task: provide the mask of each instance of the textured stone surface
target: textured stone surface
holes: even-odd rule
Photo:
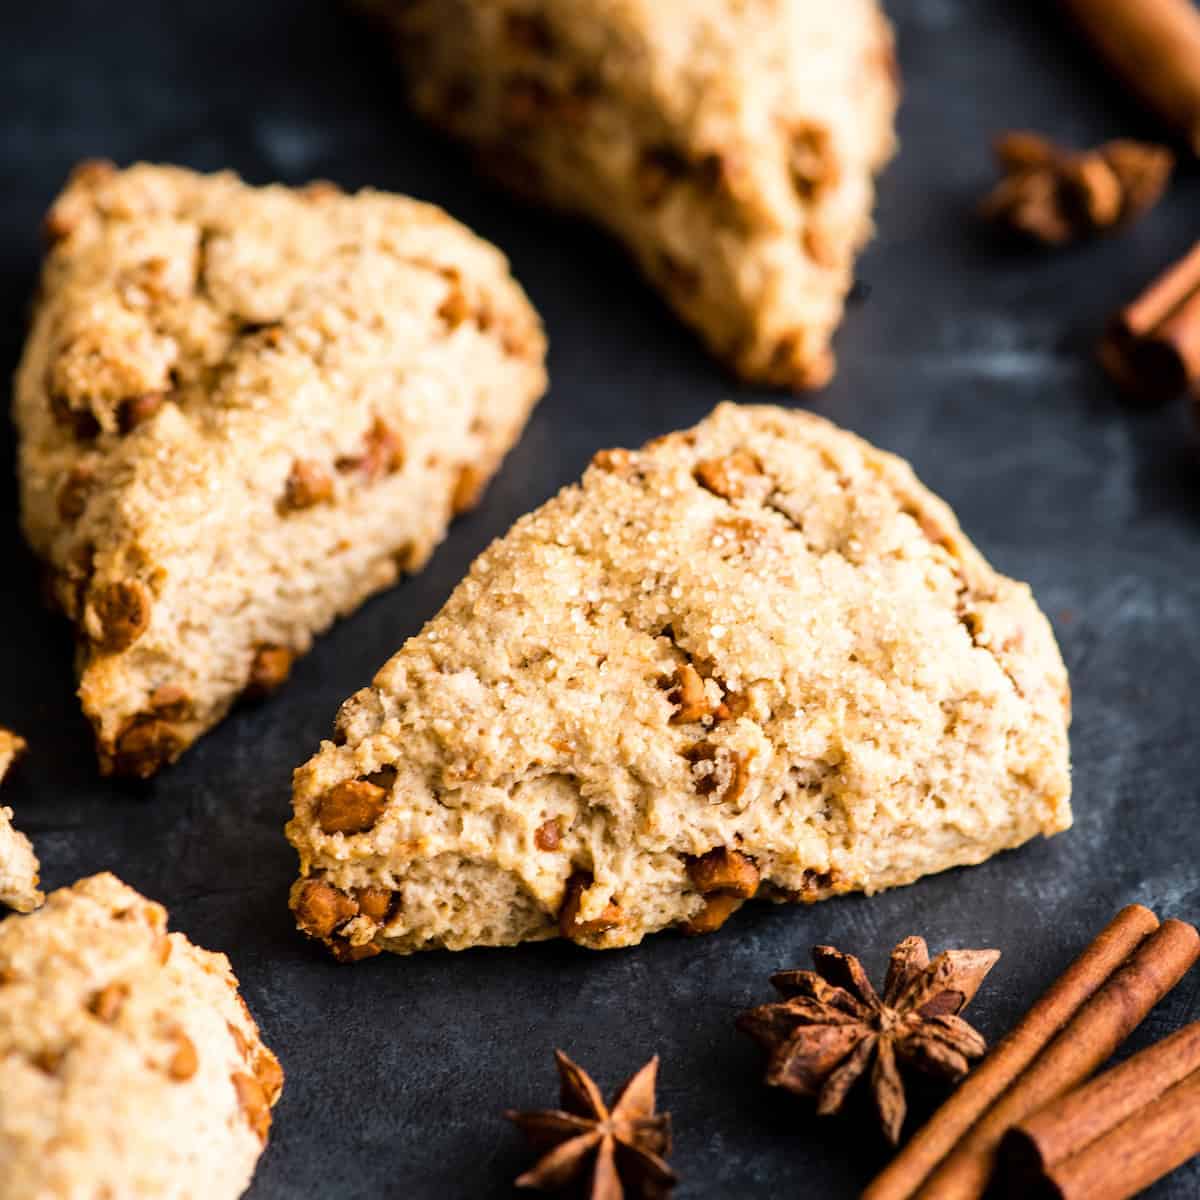
[[[101,781],[72,690],[69,638],[39,601],[36,571],[17,534],[11,474],[0,485],[1,722],[30,738],[31,752],[4,794],[36,843],[50,888],[106,867],[171,908],[173,927],[230,956],[255,1014],[290,1076],[252,1197],[504,1197],[529,1156],[498,1110],[541,1106],[555,1095],[552,1047],[562,1046],[610,1090],[656,1049],[663,1057],[659,1102],[675,1116],[682,1199],[782,1195],[803,1184],[817,1196],[853,1197],[883,1156],[869,1141],[764,1091],[754,1048],[732,1030],[735,1011],[768,995],[766,975],[825,940],[862,954],[875,972],[897,939],[914,931],[942,946],[995,946],[1006,952],[971,1010],[987,1036],[1000,1034],[1120,903],[1137,899],[1166,915],[1200,917],[1194,691],[1200,667],[1200,480],[1185,412],[1132,413],[1117,404],[1090,353],[1106,314],[1194,239],[1200,179],[1191,167],[1146,222],[1121,237],[1054,257],[1000,250],[969,220],[970,205],[992,178],[987,139],[1001,127],[1028,125],[1081,145],[1117,135],[1154,136],[1053,17],[996,0],[890,0],[906,82],[899,157],[882,179],[878,238],[859,266],[871,295],[850,310],[838,340],[839,378],[809,406],[910,460],[999,570],[1030,581],[1054,623],[1074,682],[1075,829],[1062,837],[874,899],[843,898],[804,911],[754,906],[719,934],[692,941],[665,935],[635,950],[595,956],[562,944],[337,966],[293,932],[285,903],[295,857],[283,838],[291,771],[327,733],[337,706],[438,609],[473,557],[515,518],[578,474],[597,446],[630,443],[694,422],[724,396],[773,397],[733,387],[599,233],[530,212],[475,178],[460,155],[403,113],[393,72],[375,39],[328,2],[185,5],[172,15],[146,0],[122,6],[43,4],[8,14],[0,57],[0,154],[7,194],[0,212],[4,362],[15,365],[37,262],[36,224],[72,161],[86,155],[174,159],[205,170],[229,165],[256,182],[326,176],[349,188],[368,183],[435,201],[504,249],[548,324],[552,389],[478,511],[460,522],[423,575],[376,599],[322,640],[275,701],[236,713],[149,786]],[[1189,977],[1147,1022],[1134,1046],[1200,1016],[1200,976]],[[1191,1200],[1200,1188],[1196,1164],[1152,1189],[1153,1200]]]

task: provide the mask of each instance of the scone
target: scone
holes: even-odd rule
[[[830,345],[852,278],[854,255],[872,231],[873,175],[891,156],[898,89],[891,30],[875,0],[574,0],[356,0],[393,33],[413,104],[422,114],[479,149],[484,163],[520,192],[598,221],[624,242],[682,319],[698,330],[713,352],[748,380],[805,388],[824,384],[834,370]]]
[[[46,218],[51,248],[16,386],[22,516],[28,540],[48,565],[53,595],[78,628],[79,697],[95,732],[102,769],[146,776],[176,757],[241,697],[274,689],[320,630],[428,559],[453,516],[471,505],[521,430],[545,383],[541,325],[500,253],[432,206],[371,191],[346,196],[331,185],[251,188],[229,173],[206,176],[172,167],[89,164],[77,170]]]
[[[13,812],[11,808],[0,806],[0,903],[20,912],[29,912],[39,907],[45,898],[38,888],[40,865],[28,838],[13,826]],[[4,779],[15,760],[23,754],[26,748],[25,739],[0,727],[0,783]]]
[[[41,912],[0,923],[0,1200],[197,1200],[232,1200],[246,1190],[265,1143],[283,1078],[277,1059],[263,1044],[225,956],[194,947],[182,933],[167,934],[165,910],[106,873],[53,892]]]
[[[479,557],[440,613],[340,709],[333,740],[296,772],[290,836],[302,868],[290,900],[299,926],[345,960],[391,951],[511,944],[560,934],[593,948],[628,946],[669,925],[700,933],[715,929],[748,897],[809,902],[857,889],[870,893],[990,855],[1069,826],[1068,680],[1050,628],[1026,586],[996,574],[962,534],[950,509],[919,483],[907,464],[816,417],[777,408],[722,405],[696,428],[655,440],[639,451],[602,451],[581,480],[523,519]]]

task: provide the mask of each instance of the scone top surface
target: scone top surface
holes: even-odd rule
[[[77,170],[45,220],[51,247],[16,387],[23,523],[32,546],[48,563],[54,596],[79,627],[82,706],[95,726],[102,766],[147,775],[214,723],[243,691],[267,691],[331,621],[427,558],[452,515],[471,504],[519,432],[545,383],[541,326],[499,252],[430,205],[379,193],[344,194],[331,185],[250,187],[231,174],[203,175],[172,167],[89,164]]]
[[[553,935],[565,902],[572,914],[562,931],[592,946],[618,946],[704,913],[709,886],[694,861],[716,850],[747,857],[758,877],[739,893],[808,900],[856,889],[871,891],[988,855],[1070,824],[1067,678],[1049,627],[1026,587],[994,573],[962,534],[950,510],[921,486],[905,463],[811,415],[725,404],[693,430],[656,440],[639,452],[601,452],[582,480],[518,523],[478,559],[442,611],[339,713],[335,739],[295,774],[295,816],[288,829],[306,874],[292,894],[300,925],[346,956],[440,945],[502,944]]]
[[[619,235],[683,319],[697,328],[713,350],[747,378],[800,387],[820,386],[833,370],[829,343],[852,278],[854,255],[872,230],[873,174],[891,154],[898,85],[891,30],[876,0],[671,0],[414,0],[358,0],[393,29],[415,107],[455,134],[475,144],[501,177],[533,197],[586,214]]]
[[[0,921],[0,1196],[5,1200],[92,1200],[96,1197],[223,1200],[239,1196],[248,1184],[270,1127],[270,1110],[282,1087],[282,1072],[241,999],[226,957],[196,948],[182,934],[166,932],[166,911],[110,875],[102,873],[51,894],[41,912]]]

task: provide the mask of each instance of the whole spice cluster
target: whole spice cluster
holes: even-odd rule
[[[1000,956],[995,950],[947,950],[931,960],[924,938],[907,937],[893,949],[882,994],[875,990],[858,958],[826,945],[813,948],[814,970],[782,970],[770,977],[783,999],[743,1012],[736,1024],[769,1052],[766,1083],[815,1100],[818,1115],[838,1113],[857,1082],[867,1079],[885,1138],[898,1144],[906,1113],[901,1065],[961,1084],[863,1194],[863,1200],[980,1200],[984,1195],[1067,1200],[1125,1200],[1200,1152],[1200,1021],[1189,1025],[1105,1073],[1087,1081],[1200,958],[1200,934],[1190,925],[1132,904],[1115,917],[976,1069],[969,1069],[985,1052],[984,1038],[959,1016]],[[563,1092],[560,1109],[508,1113],[542,1156],[516,1182],[518,1187],[571,1192],[595,1200],[664,1200],[678,1180],[666,1160],[671,1144],[669,1115],[656,1110],[657,1056],[632,1076],[609,1108],[591,1077],[560,1051],[555,1053]]]
[[[1000,1154],[1006,1135],[1030,1118],[1059,1120],[1062,1103],[1103,1063],[1200,957],[1200,936],[1192,926],[1173,919],[1160,923],[1151,911],[1136,904],[1121,911],[866,1190],[863,1200],[969,1200],[983,1196],[991,1185],[1015,1197],[1050,1195],[1092,1200],[1122,1200],[1200,1151],[1200,1127],[1182,1139],[1176,1126],[1149,1107],[1128,1118],[1137,1124],[1133,1135],[1146,1150],[1138,1170],[1122,1170],[1122,1152],[1131,1134],[1118,1113],[1083,1108],[1099,1119],[1058,1125],[1061,1160],[1041,1162],[1033,1171],[1015,1172],[1010,1156]],[[1103,1185],[1093,1179],[1085,1191],[1059,1188],[1058,1177],[1071,1175],[1079,1152],[1108,1159],[1109,1169]],[[1151,1076],[1151,1090],[1157,1088],[1153,1062],[1133,1069]]]
[[[1166,147],[1119,139],[1082,152],[1068,151],[1036,133],[1016,131],[999,137],[994,150],[1005,175],[979,206],[982,216],[1001,227],[1030,240],[1057,247],[1128,223],[1152,207],[1165,189],[1175,158]],[[1200,153],[1200,11],[1191,0],[1062,0],[1066,10],[1121,83],[1178,133],[1193,153]],[[1144,403],[1165,402],[1189,391],[1200,406],[1200,242],[1112,319],[1098,349],[1103,367],[1127,396]]]

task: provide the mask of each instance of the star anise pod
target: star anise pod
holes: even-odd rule
[[[738,1017],[737,1027],[754,1038],[770,1053],[766,1083],[817,1099],[817,1112],[823,1116],[840,1111],[853,1085],[868,1072],[875,1107],[887,1139],[896,1145],[907,1109],[898,1063],[957,1082],[987,1047],[983,1037],[959,1016],[999,957],[995,950],[949,950],[930,961],[925,939],[910,936],[893,949],[882,998],[877,994],[858,959],[828,946],[816,946],[812,952],[816,970],[788,970],[775,973],[770,980],[786,999],[746,1011]]]
[[[561,1083],[561,1109],[505,1113],[543,1154],[536,1165],[516,1179],[516,1186],[551,1191],[570,1188],[591,1200],[658,1200],[668,1196],[677,1178],[664,1159],[671,1147],[670,1115],[655,1112],[655,1088],[659,1060],[656,1055],[630,1078],[620,1090],[610,1110],[592,1078],[561,1051],[555,1052]]]
[[[1165,147],[1128,140],[1114,140],[1085,151],[1069,151],[1032,132],[1016,131],[1003,134],[995,144],[995,155],[1006,174],[980,204],[981,215],[1012,233],[1050,245],[1062,245],[1130,222],[1153,206],[1163,193],[1174,165],[1174,155]]]

